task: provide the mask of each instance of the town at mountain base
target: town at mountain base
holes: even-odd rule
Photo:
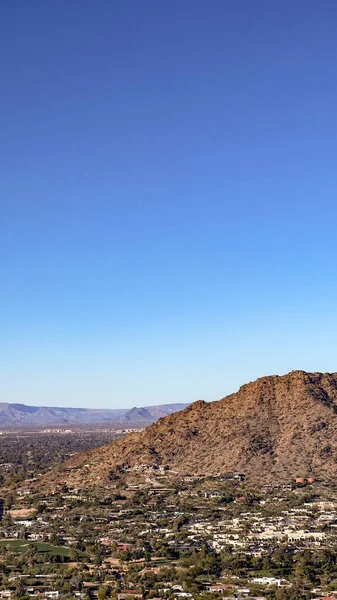
[[[130,434],[108,445],[90,452],[76,456],[48,478],[54,477],[54,482],[62,481],[75,485],[103,485],[112,480],[115,473],[145,464],[168,468],[180,474],[198,474],[213,475],[240,472],[252,481],[289,481],[300,476],[328,479],[335,476],[337,469],[337,373],[310,373],[302,371],[293,371],[286,375],[264,377],[241,387],[238,392],[214,402],[197,401],[181,411],[160,419],[141,432]]]

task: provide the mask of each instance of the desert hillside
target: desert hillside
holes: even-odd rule
[[[294,371],[286,375],[264,377],[243,386],[237,392],[218,401],[209,403],[198,401],[181,411],[161,419],[141,432],[132,434],[97,450],[77,456],[54,476],[71,484],[103,484],[109,480],[109,474],[120,467],[130,467],[140,464],[167,465],[178,473],[215,474],[236,471],[244,473],[252,480],[277,478],[285,481],[300,475],[327,478],[335,475],[337,468],[337,373],[309,373],[302,371]]]

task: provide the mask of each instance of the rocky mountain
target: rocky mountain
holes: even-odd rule
[[[80,425],[108,423],[126,427],[131,426],[138,427],[142,427],[154,422],[159,418],[173,413],[186,407],[188,404],[170,404],[130,409],[93,409],[58,407],[49,407],[31,406],[20,404],[0,403],[0,427],[11,427],[63,425]]]
[[[128,422],[135,422],[147,424],[152,423],[159,419],[176,412],[182,410],[188,406],[188,404],[180,404],[175,404],[158,406],[144,407],[139,408],[135,407],[130,410],[123,415],[123,421]]]
[[[239,391],[218,401],[209,403],[198,401],[179,412],[161,419],[141,432],[131,434],[102,448],[75,457],[54,477],[84,486],[88,481],[99,485],[109,480],[109,475],[120,467],[130,467],[141,464],[167,465],[178,473],[215,474],[240,471],[251,479],[288,481],[297,476],[334,477],[337,470],[337,373],[309,373],[302,371],[294,371],[286,375],[264,377],[241,387]]]

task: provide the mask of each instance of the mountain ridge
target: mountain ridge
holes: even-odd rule
[[[141,432],[131,434],[106,446],[84,455],[74,457],[67,467],[71,472],[65,478],[80,485],[87,481],[100,485],[109,480],[109,474],[116,469],[132,467],[139,464],[166,465],[181,474],[190,473],[212,475],[228,472],[242,472],[252,479],[274,479],[286,481],[300,475],[323,477],[334,477],[337,469],[337,373],[308,373],[304,371],[293,371],[285,375],[263,377],[244,385],[236,392],[220,400],[208,403],[197,401],[183,410],[160,419]],[[60,477],[64,476],[61,468]]]
[[[12,403],[0,402],[0,427],[14,427],[60,425],[83,425],[108,423],[115,424],[120,426],[129,424],[142,426],[150,424],[159,418],[185,408],[188,404],[176,403],[159,405],[128,409],[93,409],[81,408],[59,407],[34,406],[17,403]]]

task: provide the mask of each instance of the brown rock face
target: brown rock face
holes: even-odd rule
[[[121,466],[130,467],[139,464],[168,465],[179,473],[214,474],[237,471],[244,473],[252,480],[291,479],[299,476],[325,478],[333,477],[337,471],[337,373],[309,373],[302,371],[294,371],[286,375],[264,377],[241,387],[239,391],[216,402],[207,403],[199,400],[182,411],[163,418],[140,433],[135,433],[92,452],[76,456],[57,476],[72,483],[101,484],[108,480],[110,472]]]

